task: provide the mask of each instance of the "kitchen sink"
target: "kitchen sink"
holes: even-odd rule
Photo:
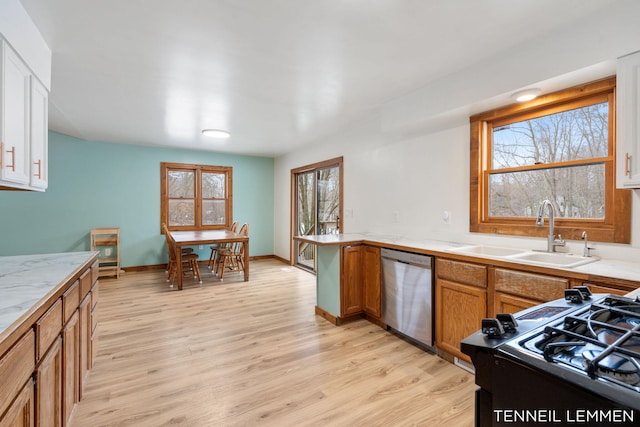
[[[475,256],[499,258],[506,260],[520,262],[548,267],[571,268],[598,261],[599,257],[585,257],[570,253],[565,253],[555,252],[553,253],[522,249],[508,248],[496,246],[478,245],[469,245],[451,249],[452,252]]]
[[[599,257],[585,257],[569,253],[560,253],[534,252],[528,251],[523,253],[508,256],[509,259],[526,262],[539,265],[555,267],[571,268],[597,261]]]
[[[525,254],[531,252],[525,250],[510,248],[499,247],[495,246],[477,245],[473,245],[469,246],[465,246],[453,249],[451,251],[473,255],[482,255],[486,256],[499,257],[514,256],[520,254]]]

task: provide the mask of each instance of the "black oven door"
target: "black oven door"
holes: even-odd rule
[[[477,400],[485,399],[484,406],[476,415],[478,425],[506,426],[577,425],[610,426],[625,426],[640,425],[640,412],[601,396],[587,389],[573,384],[565,378],[534,368],[498,353],[494,355],[494,361],[491,371],[492,382],[489,394],[483,397],[480,390]]]

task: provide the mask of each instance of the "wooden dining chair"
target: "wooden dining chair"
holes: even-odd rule
[[[245,267],[244,262],[244,246],[243,242],[234,242],[227,247],[218,250],[218,255],[214,273],[217,274],[220,269],[220,279],[223,281],[225,270],[238,271],[244,271]],[[239,234],[246,237],[249,233],[249,224],[245,223],[240,229]]]
[[[169,257],[167,268],[167,282],[169,282],[172,288],[178,272],[177,259],[177,247],[165,223],[161,225],[166,239]],[[198,279],[199,283],[202,283],[202,279],[200,273],[198,263],[198,256],[195,252],[181,252],[183,278],[186,277],[192,276]]]
[[[210,270],[214,271],[216,261],[217,251],[220,249],[228,247],[228,244],[222,244],[220,245],[214,245],[210,246],[211,251],[209,260],[207,266]],[[230,231],[237,232],[238,226],[238,221],[234,221],[229,229]]]

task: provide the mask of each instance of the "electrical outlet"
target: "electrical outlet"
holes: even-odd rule
[[[443,213],[442,218],[444,224],[450,224],[451,222],[451,214],[449,211],[445,210]]]
[[[199,245],[199,249],[202,250],[204,248],[203,245]]]
[[[112,249],[110,248],[105,248],[104,252],[105,254],[105,256],[110,256],[112,252]]]

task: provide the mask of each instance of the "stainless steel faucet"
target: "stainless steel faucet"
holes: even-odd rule
[[[581,238],[585,242],[583,254],[584,257],[591,257],[591,250],[595,249],[594,247],[590,246],[589,245],[588,241],[587,232],[583,231]]]
[[[548,217],[549,231],[547,239],[548,246],[547,248],[547,252],[555,252],[555,248],[558,246],[565,246],[566,242],[563,240],[560,234],[556,240],[554,229],[554,208],[552,204],[549,200],[544,200],[540,206],[536,223],[537,226],[544,226],[544,211],[545,207],[548,207]]]

